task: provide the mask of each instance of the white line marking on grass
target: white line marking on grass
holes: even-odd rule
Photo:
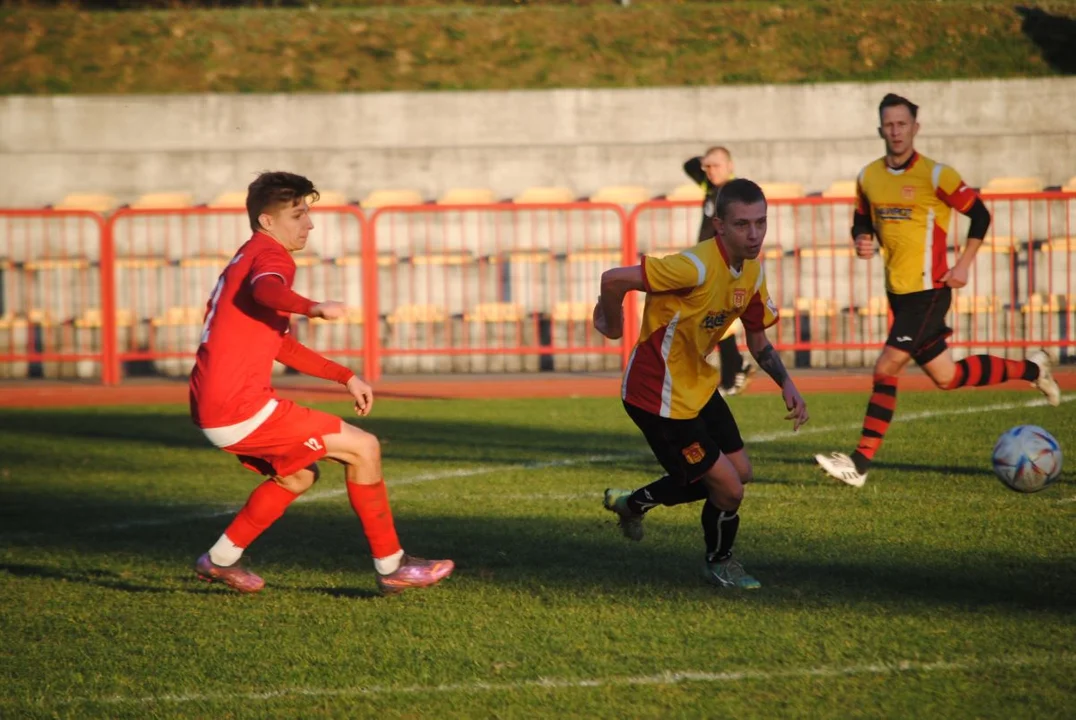
[[[962,672],[990,668],[1006,669],[1072,663],[1076,656],[1065,653],[1030,657],[970,658],[960,660],[928,662],[905,660],[836,667],[831,666],[790,668],[785,670],[748,670],[725,672],[693,671],[670,671],[644,676],[616,676],[585,678],[542,678],[504,682],[490,682],[480,681],[434,685],[384,686],[379,685],[336,688],[289,687],[259,692],[165,694],[149,696],[117,696],[73,698],[54,702],[58,705],[86,704],[137,705],[261,701],[292,697],[334,697],[420,695],[435,693],[515,692],[531,689],[573,689],[624,686],[662,686],[689,683],[707,683],[816,678],[836,678],[867,675],[895,675],[905,673],[929,673]],[[48,705],[51,699],[44,698],[39,702]]]
[[[437,471],[386,481],[389,487],[410,485],[445,479],[480,476],[500,472],[527,471],[617,461],[645,455],[645,450],[628,453],[598,455],[514,464]],[[233,515],[240,509],[242,505],[230,505],[220,509],[154,519],[138,519],[88,528],[85,532],[117,531],[135,528],[160,526]],[[912,413],[898,416],[900,422],[905,422],[949,416],[1044,406],[1045,399],[1040,398],[1020,403],[1005,403]],[[744,438],[746,443],[755,444],[837,431],[861,429],[861,422],[851,424],[805,427],[794,433],[790,430],[756,434]],[[347,494],[344,487],[317,493],[310,493],[299,498],[296,502],[315,502]],[[0,538],[25,538],[38,536],[43,533],[25,533],[13,535],[0,535]],[[1063,395],[1061,403],[1076,400],[1076,395]]]

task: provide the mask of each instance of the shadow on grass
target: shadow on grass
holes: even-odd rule
[[[699,578],[701,538],[684,543],[685,533],[657,523],[644,543],[630,543],[621,538],[609,515],[596,510],[592,518],[564,518],[555,514],[493,517],[481,514],[419,517],[398,513],[397,526],[406,550],[427,557],[450,557],[457,563],[456,584],[499,586],[542,597],[547,592],[577,594],[623,594],[661,598],[687,593],[694,598],[712,591]],[[1072,614],[1076,583],[1071,561],[1008,556],[963,548],[924,555],[921,547],[908,557],[881,534],[874,539],[836,535],[819,560],[769,554],[756,538],[745,564],[764,582],[763,591],[750,595],[750,602],[805,609],[857,603],[886,607],[914,605],[945,606],[969,610],[990,607]],[[55,557],[56,566],[10,563],[0,567],[10,575],[85,583],[122,592],[217,592],[218,586],[203,586],[190,569],[194,560],[217,537],[230,518],[220,517],[161,527],[85,534],[59,528],[33,539],[4,541],[7,558],[17,558],[20,546]],[[308,506],[289,513],[260,537],[247,556],[248,566],[266,579],[268,590],[322,594],[337,598],[366,599],[377,597],[369,554],[359,523],[344,506],[330,510]],[[148,577],[140,578],[126,568],[122,576],[108,569],[112,557],[122,557],[129,568],[131,557],[144,557]],[[763,532],[746,525],[744,534]],[[835,553],[848,555],[832,561]]]

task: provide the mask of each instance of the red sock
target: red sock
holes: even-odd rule
[[[869,465],[882,442],[892,420],[896,404],[897,376],[876,374],[873,379],[874,383],[864,420],[861,438],[852,457],[859,471],[863,472]]]
[[[368,485],[346,482],[349,499],[352,507],[360,519],[374,558],[383,558],[393,555],[401,549],[395,529],[384,480],[372,485]]]
[[[286,509],[298,495],[287,490],[271,480],[262,483],[253,491],[246,503],[224,533],[237,547],[246,548],[275,521],[280,518]]]
[[[946,389],[954,389],[966,386],[985,386],[999,384],[1011,379],[1022,379],[1033,381],[1038,378],[1038,366],[1025,360],[1007,360],[999,357],[987,355],[973,355],[957,362],[955,374]]]

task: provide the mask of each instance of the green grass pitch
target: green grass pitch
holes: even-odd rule
[[[988,457],[997,435],[1014,424],[1033,423],[1048,428],[1068,451],[1076,448],[1076,401],[1044,408],[1033,392],[904,393],[878,462],[864,489],[849,488],[820,476],[811,454],[854,446],[867,397],[851,394],[810,396],[810,425],[793,437],[778,397],[748,396],[731,400],[755,464],[757,481],[746,493],[736,554],[764,588],[751,594],[715,590],[700,579],[702,547],[697,505],[652,511],[643,543],[628,543],[600,504],[604,487],[637,487],[656,476],[657,466],[615,399],[444,401],[380,401],[362,425],[381,436],[393,509],[405,548],[416,555],[453,557],[459,569],[439,587],[388,598],[378,597],[366,543],[344,496],[341,470],[328,464],[318,485],[252,546],[247,558],[268,584],[259,596],[241,596],[194,578],[191,563],[215,540],[258,479],[204,440],[181,407],[0,411],[0,717],[215,717],[569,717],[1070,718],[1076,702],[1076,454],[1058,484],[1033,496],[1009,492],[993,477]],[[343,402],[326,408],[346,415]]]

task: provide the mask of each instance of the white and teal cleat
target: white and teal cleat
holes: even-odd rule
[[[761,588],[761,583],[752,576],[746,573],[741,565],[730,557],[723,561],[705,562],[704,569],[704,576],[708,582],[717,586],[735,588],[746,590],[755,590]]]
[[[633,491],[618,489],[606,489],[604,493],[603,507],[618,516],[618,524],[623,535],[630,540],[638,542],[642,540],[644,535],[642,524],[643,515],[631,511],[627,505],[627,501]]]

